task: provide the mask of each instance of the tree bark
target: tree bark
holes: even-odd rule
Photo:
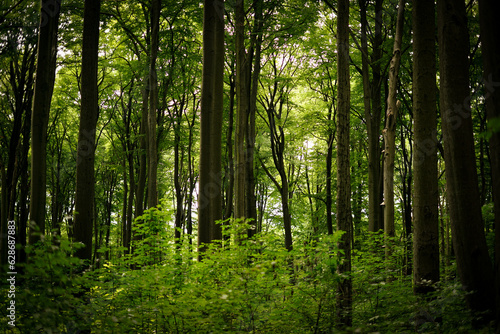
[[[386,238],[395,236],[394,218],[394,170],[395,148],[395,133],[398,111],[400,103],[397,99],[397,80],[401,55],[401,49],[404,19],[404,7],[405,1],[399,0],[398,5],[398,13],[396,27],[396,33],[394,41],[393,54],[390,65],[389,74],[389,91],[387,103],[388,103],[386,126],[383,132],[384,142],[384,209],[384,230]],[[386,240],[386,251],[390,253],[390,248],[388,244],[388,240]]]
[[[159,45],[159,21],[161,9],[161,0],[153,0],[152,2],[150,15],[151,25],[151,44],[149,70],[149,102],[148,125],[149,135],[147,140],[149,141],[148,150],[149,161],[148,168],[148,208],[152,208],[158,206],[157,177],[158,154],[157,150],[156,119],[158,100],[158,87],[156,67],[156,63]]]
[[[369,231],[374,232],[384,229],[383,208],[381,205],[383,197],[383,171],[381,166],[383,161],[381,151],[380,136],[381,130],[382,102],[382,85],[383,81],[381,73],[382,45],[382,28],[383,20],[382,16],[383,10],[383,0],[375,0],[375,35],[373,38],[373,51],[371,59],[372,77],[371,87],[372,111],[371,134],[372,138],[369,138],[369,148],[373,157],[372,163],[373,195],[374,200],[371,208],[373,212],[369,217]]]
[[[60,7],[60,1],[41,0],[41,15],[38,42],[37,66],[33,104],[33,110],[31,126],[32,137],[31,142],[31,179],[30,202],[30,224],[29,243],[32,244],[40,240],[40,234],[34,234],[33,223],[38,226],[40,233],[44,234],[45,228],[46,184],[46,162],[47,130],[49,118],[49,114],[55,79],[57,48],[57,37]],[[49,9],[49,3],[53,5],[50,12],[54,15],[46,15],[45,11]]]
[[[215,12],[214,47],[215,52],[214,65],[213,88],[213,98],[211,128],[211,183],[215,185],[217,189],[213,198],[210,215],[211,216],[210,233],[211,240],[222,240],[222,226],[218,223],[223,218],[222,211],[223,204],[222,191],[222,136],[223,110],[224,106],[223,101],[224,92],[223,88],[224,82],[224,59],[225,55],[224,34],[224,0],[218,0],[214,2]]]
[[[253,31],[251,37],[251,45],[249,53],[253,60],[253,72],[250,63],[248,67],[248,94],[249,92],[248,122],[246,138],[246,217],[250,219],[251,227],[248,232],[248,235],[251,236],[255,234],[257,230],[257,207],[255,191],[254,157],[256,133],[255,127],[257,103],[258,86],[261,68],[261,57],[263,18],[263,0],[255,0],[253,4],[254,8],[254,22]]]
[[[330,126],[328,127],[329,131],[327,141],[326,168],[326,199],[325,203],[326,207],[326,223],[327,231],[329,235],[333,235],[333,208],[332,183],[333,177],[332,172],[332,168],[333,154],[335,138],[335,130]],[[333,103],[329,108],[327,118],[328,122],[332,122],[336,116],[333,113]]]
[[[74,240],[83,243],[84,247],[78,250],[76,254],[79,258],[91,261],[92,254],[92,231],[94,223],[94,206],[95,186],[94,171],[96,126],[98,114],[98,86],[97,82],[98,62],[100,0],[86,0],[84,8],[84,20],[82,54],[81,110],[77,154],[76,188],[75,201]]]
[[[362,65],[364,113],[367,126],[368,144],[368,191],[369,195],[368,216],[369,220],[368,231],[375,232],[383,228],[380,219],[381,206],[380,187],[380,125],[381,119],[380,96],[380,90],[372,89],[376,86],[380,87],[380,82],[376,81],[377,75],[375,66],[378,68],[378,77],[380,77],[380,66],[374,64],[373,71],[373,75],[374,81],[370,83],[369,61],[368,56],[367,30],[368,26],[367,17],[367,12],[368,0],[359,0],[361,25],[361,43]],[[376,24],[372,57],[374,62],[378,62],[380,55],[379,49],[381,41],[380,32],[381,34],[380,20],[376,20]],[[383,1],[377,1],[376,9],[380,10],[378,5]],[[376,13],[377,19],[380,14]],[[377,106],[377,97],[379,102]]]
[[[435,290],[432,285],[439,280],[439,241],[438,200],[437,133],[435,43],[435,9],[434,0],[413,0],[413,95],[414,139],[414,147],[415,157],[413,162],[414,176],[414,202],[413,206],[414,218],[413,244],[414,264],[414,292],[419,293],[424,293]]]
[[[235,165],[235,202],[234,211],[236,219],[246,217],[245,205],[246,201],[245,197],[246,193],[245,189],[246,183],[246,158],[245,137],[247,132],[248,102],[247,79],[247,57],[245,49],[245,17],[244,0],[236,1],[235,12],[235,34],[236,56],[236,97],[237,101],[236,116],[235,149],[235,156],[236,160]]]
[[[199,251],[203,251],[203,245],[220,236],[219,229],[214,223],[222,218],[221,167],[221,133],[220,128],[222,121],[222,97],[223,73],[221,69],[221,61],[223,66],[224,51],[223,46],[223,34],[224,19],[223,12],[217,10],[223,2],[219,0],[204,0],[203,40],[203,63],[201,109],[200,177],[199,184],[198,219],[198,241]]]
[[[458,0],[439,0],[438,5],[438,29],[440,72],[440,101],[446,170],[447,197],[451,222],[452,236],[457,265],[457,269],[462,285],[467,292],[466,299],[471,309],[478,311],[492,311],[494,306],[493,281],[493,271],[486,243],[479,199],[478,180],[475,161],[473,132],[471,114],[470,102],[468,58],[469,46],[465,2]]]
[[[338,5],[337,28],[337,80],[338,86],[337,109],[337,229],[344,232],[339,242],[339,249],[344,252],[344,258],[340,264],[338,269],[339,273],[349,275],[345,278],[341,278],[338,287],[339,294],[337,300],[337,316],[339,325],[344,328],[352,326],[352,279],[350,278],[351,270],[351,249],[352,227],[351,204],[350,173],[350,86],[349,59],[349,0],[339,0]]]
[[[500,12],[500,2],[493,0],[479,0],[480,27],[481,31],[481,42],[484,66],[484,78],[486,97],[486,110],[488,122],[500,122],[500,23],[497,18],[496,13]],[[492,185],[495,217],[495,276],[496,287],[495,285],[497,333],[500,332],[500,131],[492,132],[489,142],[490,150],[491,166],[493,186]]]

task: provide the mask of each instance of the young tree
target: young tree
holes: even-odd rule
[[[492,311],[494,306],[493,281],[493,271],[487,248],[479,198],[478,181],[475,161],[473,132],[471,116],[469,82],[469,44],[465,3],[461,0],[439,0],[438,5],[438,33],[440,69],[440,101],[444,147],[447,199],[451,222],[452,236],[457,265],[457,269],[462,285],[468,293],[466,298],[471,309],[478,311]]]
[[[49,118],[49,114],[55,78],[57,47],[57,36],[60,8],[60,1],[56,1],[42,0],[40,11],[41,15],[39,28],[37,65],[31,125],[31,180],[30,203],[30,244],[34,243],[40,239],[39,235],[34,234],[33,224],[37,225],[40,233],[44,233],[45,227],[46,185],[46,164],[47,130]],[[50,10],[50,15],[46,13]]]
[[[375,0],[375,34],[373,38],[372,58],[370,63],[368,49],[368,39],[367,32],[368,28],[367,15],[368,0],[359,0],[360,11],[362,67],[363,87],[364,114],[366,121],[368,139],[368,187],[369,195],[368,218],[369,216],[368,231],[375,232],[383,229],[381,198],[381,166],[380,141],[381,103],[380,57],[381,58],[382,31],[381,27],[382,23],[382,0]],[[370,82],[370,64],[373,78]]]
[[[100,0],[86,0],[84,8],[84,19],[82,52],[81,105],[80,122],[78,139],[75,205],[74,240],[78,242],[82,242],[85,246],[77,251],[77,256],[90,262],[92,255],[92,234],[95,216],[94,211],[95,182],[94,173],[96,127],[98,115],[98,84],[97,80],[98,66]]]
[[[261,164],[264,170],[276,187],[280,194],[283,219],[283,224],[285,239],[285,246],[287,250],[292,250],[293,246],[292,237],[291,218],[289,198],[290,198],[289,188],[290,188],[285,159],[285,150],[286,144],[285,127],[290,114],[289,97],[292,86],[282,82],[287,82],[287,80],[279,80],[287,68],[291,67],[292,56],[280,55],[274,53],[269,61],[271,68],[271,84],[268,85],[267,92],[259,97],[259,101],[265,110],[267,117],[262,117],[266,122],[270,132],[270,146],[274,165],[280,177],[280,182],[275,178],[262,161]],[[292,71],[291,76],[295,76],[295,71]],[[266,85],[261,82],[261,87]]]
[[[435,7],[434,0],[413,0],[413,85],[414,148],[415,155],[414,162],[414,224],[413,241],[414,271],[414,291],[418,293],[426,292],[432,289],[432,283],[439,281],[439,269],[438,194],[437,145],[436,75],[435,60]]]
[[[391,58],[389,73],[389,88],[387,104],[388,106],[386,116],[386,128],[383,130],[384,144],[384,231],[386,236],[393,237],[395,233],[394,220],[394,171],[395,149],[395,134],[397,117],[400,101],[397,101],[397,90],[399,66],[401,57],[401,50],[404,19],[404,9],[405,1],[399,0],[398,5],[398,11],[392,59]],[[390,251],[390,247],[388,247],[386,241],[386,251]]]
[[[339,247],[344,253],[344,258],[338,269],[341,274],[347,274],[348,276],[340,279],[338,290],[339,294],[337,302],[337,315],[340,325],[344,327],[348,327],[352,325],[352,280],[349,276],[351,273],[351,249],[352,227],[351,204],[350,165],[350,86],[349,59],[349,0],[338,0],[337,27],[337,84],[338,82],[337,97],[337,228],[345,232],[341,238]]]

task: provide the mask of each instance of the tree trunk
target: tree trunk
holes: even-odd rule
[[[251,227],[248,232],[249,237],[256,233],[257,215],[257,206],[255,192],[254,157],[256,132],[255,127],[258,87],[261,65],[262,27],[263,27],[262,8],[263,4],[262,0],[255,0],[253,5],[254,7],[254,28],[251,37],[251,46],[249,54],[253,59],[253,71],[251,71],[251,65],[248,66],[248,93],[249,91],[248,123],[246,137],[246,217],[251,220]]]
[[[401,49],[404,18],[404,7],[405,1],[399,0],[398,7],[398,12],[396,28],[396,33],[394,41],[393,55],[391,60],[389,72],[389,93],[387,102],[388,104],[386,126],[383,132],[384,142],[384,205],[384,230],[386,238],[395,236],[394,218],[394,171],[395,149],[395,131],[398,112],[400,101],[397,101],[397,80],[401,55]],[[386,240],[386,252],[390,252],[390,248],[388,244],[388,240]]]
[[[337,80],[338,86],[337,109],[337,229],[344,232],[339,243],[339,249],[344,252],[344,258],[338,269],[339,273],[348,275],[347,277],[341,278],[338,286],[337,309],[337,316],[339,325],[344,328],[352,326],[352,291],[351,266],[351,247],[352,227],[351,204],[350,173],[350,86],[349,59],[349,0],[339,0],[338,5],[337,28]]]
[[[500,23],[496,15],[500,10],[500,2],[493,0],[479,0],[480,27],[481,31],[481,42],[484,66],[484,79],[486,95],[486,109],[488,122],[500,122],[500,90],[498,87],[500,84]],[[489,141],[490,147],[491,168],[493,183],[493,195],[495,218],[495,256],[496,310],[497,332],[500,332],[500,133],[497,127],[497,131],[493,133]]]
[[[498,86],[500,79],[500,26],[495,16],[495,11],[500,10],[498,1],[484,0],[479,1],[481,33],[483,53],[487,116],[489,122],[497,122],[500,117],[500,90],[493,87]],[[500,331],[500,132],[496,131],[492,135],[490,139],[490,152],[493,183],[493,194],[495,218],[495,255],[495,267],[496,311],[497,331]]]
[[[149,161],[148,168],[148,208],[152,208],[158,206],[157,177],[158,154],[157,150],[156,119],[158,100],[158,87],[156,67],[156,63],[159,45],[159,21],[161,9],[161,0],[153,0],[152,2],[150,15],[151,25],[151,46],[150,53],[149,76],[149,103],[148,124],[149,136],[147,140],[149,141],[148,150]]]
[[[376,85],[380,87],[380,83],[375,81],[370,85],[369,61],[368,56],[367,30],[368,26],[366,10],[367,10],[368,0],[359,0],[361,24],[361,42],[362,64],[363,90],[364,113],[367,126],[368,144],[368,190],[369,196],[368,214],[369,222],[368,231],[375,232],[382,228],[381,224],[379,221],[381,208],[380,187],[380,124],[381,112],[380,103],[377,105],[375,102],[377,94],[380,102],[380,90],[371,89]],[[376,34],[374,40],[373,53],[374,61],[377,62],[380,57],[380,28],[381,22],[376,19]],[[374,79],[377,77],[374,68],[373,75]],[[378,72],[380,72],[380,67],[378,64]],[[381,73],[378,73],[379,78]]]
[[[229,87],[229,109],[228,126],[226,134],[226,143],[227,165],[226,173],[225,177],[226,181],[225,198],[224,212],[223,219],[226,220],[233,216],[234,206],[234,183],[235,179],[234,174],[234,153],[233,149],[234,115],[234,104],[236,91],[235,90],[235,78],[233,74],[235,69],[235,64],[232,60],[230,66]]]
[[[235,33],[236,55],[236,97],[237,101],[236,116],[235,149],[235,156],[236,160],[235,167],[235,204],[234,208],[235,214],[235,218],[242,218],[246,217],[245,203],[246,203],[245,197],[246,175],[245,137],[247,132],[248,103],[247,78],[247,57],[245,49],[245,17],[244,0],[236,1],[235,12]]]
[[[462,284],[467,293],[466,298],[471,309],[479,311],[492,311],[494,306],[493,281],[493,271],[486,243],[479,199],[478,181],[475,161],[473,131],[472,124],[470,102],[468,58],[469,50],[469,45],[465,4],[462,0],[439,0],[438,5],[438,29],[440,72],[440,101],[446,170],[447,197],[451,222],[452,236],[457,265],[457,270]]]
[[[215,227],[215,221],[222,218],[221,177],[221,135],[220,128],[222,121],[222,96],[217,96],[222,93],[223,77],[223,71],[221,71],[221,60],[223,65],[224,52],[223,47],[223,24],[224,17],[222,12],[216,10],[223,1],[205,0],[204,5],[203,40],[203,63],[201,109],[200,177],[199,181],[198,222],[198,241],[199,251],[204,250],[202,245],[212,241],[214,237],[219,238],[219,229]]]
[[[92,231],[94,223],[94,191],[95,187],[94,172],[95,148],[95,140],[98,111],[98,87],[97,83],[98,61],[100,0],[86,0],[84,8],[84,20],[82,54],[81,110],[77,154],[76,188],[75,201],[74,240],[83,243],[84,247],[78,250],[76,254],[79,258],[91,261],[92,255]]]
[[[335,130],[329,125],[329,132],[327,142],[326,167],[326,221],[327,231],[329,235],[333,235],[333,213],[332,184],[333,177],[332,172],[333,151],[334,147],[335,135]],[[327,119],[330,124],[336,116],[333,113],[333,104],[329,107]]]
[[[210,153],[211,157],[210,169],[211,183],[215,185],[217,189],[214,193],[210,214],[210,234],[211,240],[222,240],[222,227],[218,222],[223,218],[222,211],[223,204],[222,193],[222,135],[223,111],[224,105],[223,101],[224,91],[223,87],[224,83],[224,61],[225,54],[224,33],[224,4],[223,0],[214,1],[215,11],[214,48],[215,52],[214,65],[213,88],[213,98],[211,128],[211,149]]]
[[[41,17],[38,40],[38,48],[36,78],[33,105],[33,111],[31,127],[32,136],[31,145],[31,180],[30,203],[30,226],[29,243],[32,244],[41,239],[40,236],[34,233],[33,224],[37,225],[42,235],[45,230],[46,183],[46,160],[47,130],[49,118],[49,114],[55,78],[57,47],[57,37],[60,8],[60,1],[42,0],[41,13]],[[45,15],[44,10],[48,9],[49,3],[53,5],[51,12],[54,15]]]
[[[436,83],[435,50],[435,9],[434,0],[413,0],[413,105],[414,127],[414,146],[415,158],[413,162],[414,166],[414,202],[413,206],[414,218],[413,244],[414,264],[414,292],[419,293],[424,293],[434,290],[432,285],[439,280],[439,229],[438,200],[437,137]]]
[[[371,209],[374,214],[369,214],[369,231],[374,232],[384,229],[383,208],[381,205],[383,197],[383,176],[381,146],[380,142],[382,107],[382,81],[381,70],[382,48],[382,28],[383,18],[382,19],[383,8],[382,10],[383,0],[375,0],[375,35],[373,38],[373,51],[371,60],[372,76],[371,89],[372,109],[371,130],[368,140],[369,149],[373,158],[371,166],[369,170],[372,174],[373,183],[372,187],[374,187],[372,197],[374,198]]]

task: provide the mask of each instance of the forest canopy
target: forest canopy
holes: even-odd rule
[[[7,0],[0,3],[0,170],[1,174],[0,243],[2,330],[11,333],[204,333],[208,332],[293,333],[394,332],[446,333],[469,332],[494,333],[500,329],[500,42],[499,2],[494,0],[281,0],[207,0],[201,1],[131,0]]]

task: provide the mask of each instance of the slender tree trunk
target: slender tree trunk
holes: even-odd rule
[[[414,130],[414,146],[415,158],[413,162],[414,168],[414,202],[413,206],[414,218],[413,244],[414,268],[414,292],[419,293],[424,293],[434,290],[432,285],[439,280],[439,240],[438,201],[437,134],[436,88],[435,45],[435,7],[434,0],[413,0],[413,102]]]
[[[251,37],[251,43],[250,54],[253,58],[253,71],[252,73],[250,63],[248,67],[248,90],[249,94],[248,121],[246,140],[246,217],[251,219],[251,227],[248,232],[249,237],[256,233],[257,215],[257,206],[255,192],[254,157],[256,132],[255,127],[258,87],[261,65],[262,26],[263,28],[262,8],[263,4],[262,0],[255,0],[253,5],[254,7],[254,28]]]
[[[132,194],[129,190],[128,174],[127,167],[127,158],[125,155],[122,162],[123,174],[123,183],[122,214],[121,218],[122,224],[121,237],[121,241],[118,242],[118,245],[121,245],[125,247],[125,243],[127,232],[127,219],[128,197]],[[125,143],[122,147],[124,152],[127,152]],[[126,250],[124,254],[127,254]]]
[[[326,222],[327,230],[329,235],[333,235],[333,214],[332,183],[333,178],[332,171],[332,167],[333,153],[335,138],[335,130],[329,127],[329,132],[327,142],[326,167]],[[329,107],[328,114],[328,122],[331,123],[334,119],[335,115],[333,113],[333,104]]]
[[[383,208],[381,204],[383,200],[383,180],[382,159],[380,139],[381,127],[382,105],[382,79],[381,70],[382,48],[382,30],[383,18],[382,19],[383,8],[382,10],[383,0],[375,0],[375,35],[373,38],[373,51],[371,61],[372,75],[371,90],[372,108],[371,131],[369,141],[369,149],[373,158],[371,168],[374,189],[372,195],[374,199],[371,208],[373,214],[369,213],[369,231],[374,232],[384,229]]]
[[[141,216],[145,208],[144,203],[145,194],[148,169],[148,142],[147,138],[149,133],[148,118],[149,83],[149,79],[147,77],[142,92],[142,106],[140,132],[139,164],[139,170],[135,210],[135,217]]]
[[[82,55],[81,111],[77,155],[75,206],[74,235],[74,240],[83,243],[85,246],[77,251],[76,255],[82,259],[91,260],[92,256],[92,231],[94,223],[94,192],[95,186],[94,171],[96,126],[98,113],[98,87],[97,83],[98,61],[100,0],[85,0]]]
[[[396,27],[396,33],[394,41],[393,55],[391,60],[389,72],[389,87],[388,104],[386,126],[383,132],[385,146],[384,153],[384,201],[385,205],[384,210],[384,229],[386,238],[395,236],[394,217],[394,171],[395,149],[395,135],[396,123],[400,101],[397,101],[397,80],[401,55],[401,49],[404,18],[404,7],[405,1],[399,0],[398,7],[398,13]],[[386,239],[386,251],[390,253],[390,248]]]
[[[461,0],[439,0],[438,5],[438,29],[440,72],[440,101],[446,170],[447,197],[451,222],[452,236],[457,265],[457,270],[462,284],[467,293],[466,298],[471,309],[478,311],[492,311],[494,306],[493,281],[493,271],[486,243],[479,199],[478,181],[475,161],[473,133],[470,103],[469,78],[469,44],[465,3]]]
[[[41,17],[38,40],[38,48],[36,78],[33,105],[33,111],[31,127],[32,136],[31,145],[31,180],[30,203],[30,225],[29,244],[34,243],[40,239],[39,235],[33,233],[33,224],[37,225],[42,234],[45,230],[46,183],[46,158],[47,130],[50,106],[52,97],[55,78],[57,47],[57,37],[60,8],[60,1],[41,0]],[[46,15],[43,9],[49,7],[49,2],[54,7],[51,11],[54,15]]]
[[[19,213],[19,218],[17,222],[18,228],[17,240],[21,246],[21,248],[17,250],[17,263],[26,263],[26,256],[25,249],[27,237],[26,233],[28,225],[28,205],[30,189],[30,184],[28,176],[28,172],[29,168],[28,163],[28,156],[30,145],[30,138],[32,115],[31,104],[30,102],[27,109],[26,107],[23,129],[23,137],[21,149],[21,153],[19,158],[20,172],[21,170],[19,189],[20,194],[18,207]],[[30,94],[29,100],[31,102],[33,94]],[[39,233],[45,233],[42,229]],[[33,87],[31,83],[28,87]]]
[[[338,5],[337,28],[337,80],[338,86],[337,109],[337,229],[344,232],[339,242],[339,249],[344,252],[344,258],[338,269],[339,273],[348,275],[347,277],[341,278],[338,287],[339,294],[337,300],[337,317],[340,326],[345,328],[352,326],[352,291],[351,266],[351,249],[352,227],[351,204],[350,171],[350,86],[349,59],[349,0],[339,0]]]
[[[211,223],[210,228],[210,234],[211,240],[222,240],[222,227],[218,222],[223,218],[222,213],[223,202],[222,193],[222,135],[223,111],[224,105],[223,100],[224,92],[223,88],[224,82],[224,59],[225,55],[224,34],[224,0],[217,0],[214,3],[216,13],[215,18],[214,43],[215,54],[214,63],[213,90],[212,121],[211,119],[211,166],[210,170],[211,182],[216,185],[217,189],[214,193],[213,201],[211,205],[210,218]]]
[[[235,63],[231,62],[230,68],[229,85],[229,109],[228,126],[226,134],[226,144],[227,164],[227,168],[225,177],[226,181],[225,198],[224,212],[223,219],[226,220],[233,216],[234,206],[234,153],[233,148],[234,116],[235,86],[235,78],[233,74],[235,69]]]
[[[236,116],[235,149],[235,156],[236,160],[235,167],[235,218],[242,218],[246,217],[245,202],[246,204],[245,196],[246,176],[245,137],[247,130],[248,107],[247,78],[247,57],[245,49],[245,17],[244,0],[236,1],[235,12],[235,34],[236,56],[236,97],[237,101]]]
[[[375,109],[376,104],[372,110],[372,92],[375,96],[377,92],[372,90],[370,80],[367,35],[367,29],[368,25],[367,18],[367,13],[368,0],[359,0],[361,24],[361,41],[362,63],[363,89],[364,112],[367,126],[368,142],[368,184],[369,202],[368,209],[369,225],[368,230],[372,232],[378,231],[381,226],[379,220],[381,208],[380,206],[381,202],[379,185],[380,171],[380,120],[381,108]],[[376,32],[380,33],[380,22],[376,21]],[[378,52],[379,46],[374,45],[373,57]],[[374,44],[380,43],[380,36],[375,36],[375,40]],[[378,97],[380,100],[380,90],[378,92]],[[374,72],[374,78],[376,77]]]
[[[151,45],[149,71],[149,102],[148,125],[149,134],[148,141],[149,142],[148,149],[149,162],[148,167],[148,207],[151,208],[158,206],[157,177],[158,154],[157,150],[156,119],[158,100],[158,87],[156,67],[156,63],[159,45],[159,21],[161,9],[161,0],[152,0],[150,16],[151,24]]]
[[[486,109],[488,122],[500,122],[500,23],[496,15],[500,10],[500,2],[493,0],[480,0],[479,5],[480,25],[484,67],[484,79],[486,95]],[[495,217],[495,276],[496,287],[495,285],[497,333],[500,333],[500,133],[497,127],[497,131],[493,133],[489,141],[493,187],[492,185]]]
[[[174,236],[175,240],[175,243],[179,244],[181,236],[182,224],[184,220],[183,214],[184,212],[183,204],[184,202],[184,195],[182,189],[181,183],[182,175],[182,159],[180,149],[181,151],[181,137],[180,135],[184,100],[183,102],[182,100],[179,107],[176,106],[175,114],[173,115],[174,119],[174,185],[176,201],[175,226]]]

